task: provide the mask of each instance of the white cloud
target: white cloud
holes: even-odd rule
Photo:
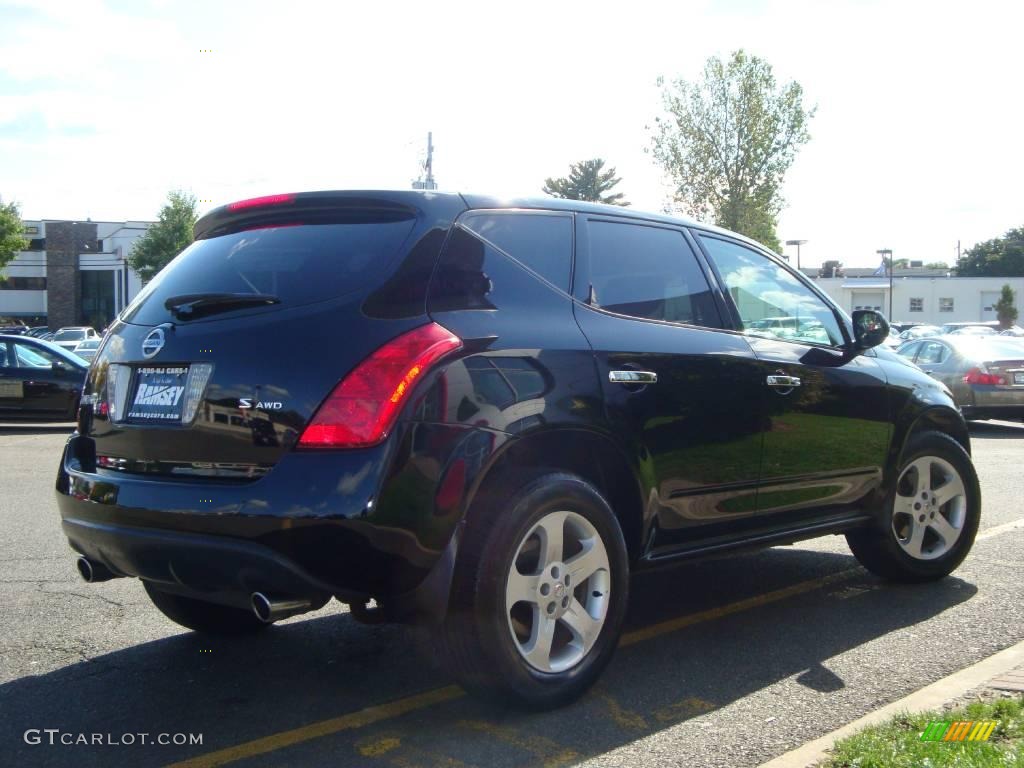
[[[622,188],[636,208],[659,210],[666,194],[660,173],[645,152],[648,125],[660,106],[654,79],[659,75],[695,77],[705,57],[743,47],[772,61],[781,80],[798,79],[819,108],[809,143],[790,172],[779,235],[809,240],[801,251],[806,264],[837,257],[850,265],[875,265],[877,247],[892,247],[897,258],[952,259],[957,238],[966,246],[1020,224],[1019,186],[1024,163],[1015,147],[1023,110],[1015,96],[1020,73],[1016,39],[1024,12],[1007,3],[753,1],[722,3],[521,3],[498,6],[476,3],[150,3],[79,1],[10,5],[0,38],[0,126],[37,119],[45,129],[36,141],[0,132],[1,195],[21,200],[26,217],[152,218],[168,188],[185,187],[214,202],[287,189],[409,186],[428,129],[435,131],[435,170],[443,187],[499,193],[538,193],[544,177],[564,173],[570,162],[600,154],[624,177]]]

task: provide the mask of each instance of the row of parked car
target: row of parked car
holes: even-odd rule
[[[88,326],[73,326],[61,328],[54,332],[50,332],[47,326],[29,327],[25,326],[0,327],[0,334],[13,335],[22,335],[51,342],[77,355],[87,361],[91,361],[98,350],[102,335],[93,328]]]
[[[917,325],[898,331],[894,343],[892,333],[887,345],[899,356],[947,386],[966,419],[1024,419],[1024,330],[1017,326],[1003,330],[991,323],[950,323],[943,326]]]
[[[890,328],[890,334],[887,344],[892,347],[897,347],[909,340],[928,337],[951,335],[986,336],[1000,336],[1024,337],[1024,328],[1015,325],[1004,330],[998,322],[949,322],[941,326],[925,324],[903,323],[891,323]]]

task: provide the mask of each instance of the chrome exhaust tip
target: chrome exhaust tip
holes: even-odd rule
[[[76,568],[83,581],[87,583],[95,583],[109,580],[119,577],[102,564],[91,561],[84,556],[79,556],[76,561]]]
[[[308,612],[313,609],[313,602],[308,599],[273,598],[259,592],[254,592],[251,596],[250,603],[256,617],[263,623],[272,623],[296,615]]]

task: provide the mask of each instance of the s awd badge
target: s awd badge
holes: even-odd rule
[[[284,404],[279,401],[254,401],[250,398],[239,398],[239,402],[238,409],[282,410]]]

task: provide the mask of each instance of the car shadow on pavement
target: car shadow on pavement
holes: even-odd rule
[[[29,423],[21,424],[13,422],[0,423],[0,436],[5,435],[35,435],[65,433],[69,434],[75,430],[76,423],[59,423],[47,424]]]
[[[566,765],[616,748],[719,708],[781,681],[829,696],[847,686],[828,660],[885,636],[902,632],[971,598],[977,589],[955,577],[915,587],[885,584],[865,573],[850,556],[802,549],[773,549],[758,553],[686,565],[634,577],[626,641],[595,688],[574,705],[552,712],[528,713],[458,695],[434,704],[284,744],[263,742],[264,753],[239,765]],[[362,626],[345,613],[292,620],[257,637],[213,640],[185,632],[88,659],[42,675],[23,677],[0,686],[1,743],[9,765],[162,765],[251,741],[453,684],[430,660],[431,650],[421,631],[399,626]],[[57,746],[25,744],[25,730],[55,728],[68,733],[202,733],[202,746]],[[920,685],[914,673],[882,655],[878,674]],[[104,611],[104,602],[82,601],[82,610]]]
[[[969,432],[972,438],[1020,439],[1024,437],[1024,423],[981,421],[968,421]]]

